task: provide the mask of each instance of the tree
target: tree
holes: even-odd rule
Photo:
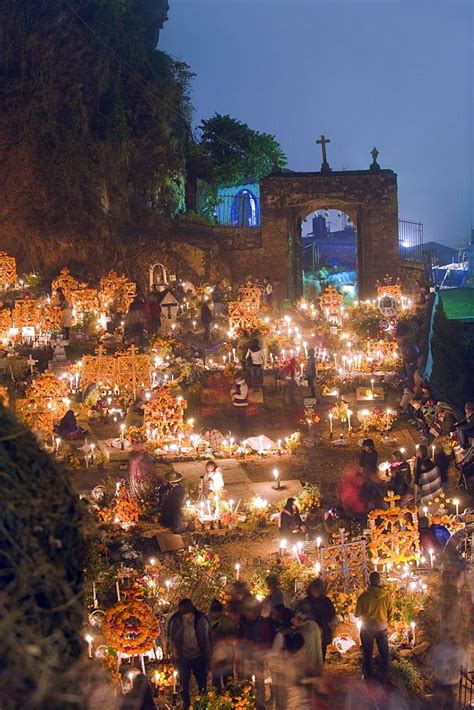
[[[0,495],[2,503],[0,513],[0,595],[2,606],[0,617],[1,650],[0,655],[0,702],[3,708],[49,708],[53,710],[81,705],[69,701],[77,687],[76,668],[83,650],[81,631],[84,620],[84,610],[81,604],[84,558],[84,520],[80,502],[69,484],[65,472],[40,448],[32,433],[12,417],[7,410],[0,406]]]
[[[258,180],[268,175],[276,169],[280,169],[286,166],[287,160],[280,145],[274,136],[253,130],[246,124],[228,115],[223,115],[216,113],[212,118],[202,121],[199,129],[201,133],[201,140],[195,153],[194,160],[201,174],[197,176],[206,179],[213,187],[238,185],[247,180]]]

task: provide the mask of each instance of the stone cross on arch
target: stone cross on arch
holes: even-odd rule
[[[316,144],[321,145],[322,152],[322,156],[321,173],[327,173],[331,171],[331,169],[327,161],[327,156],[326,145],[332,141],[326,137],[323,133],[317,141],[316,139]]]

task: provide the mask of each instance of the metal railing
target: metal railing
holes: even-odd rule
[[[422,247],[423,249],[423,223],[400,219],[398,222],[399,246],[399,251],[401,258],[408,261],[423,262]]]
[[[471,708],[474,703],[474,671],[467,671],[461,670],[461,674],[459,683],[458,700],[458,708]]]
[[[255,195],[249,190],[241,190],[234,194],[224,194],[218,196],[218,203],[215,209],[215,216],[218,223],[223,225],[235,227],[245,227],[252,228],[261,226],[260,203],[260,198]]]

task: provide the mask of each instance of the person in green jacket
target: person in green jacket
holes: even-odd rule
[[[392,604],[390,593],[381,586],[381,578],[379,573],[374,571],[369,575],[369,586],[357,599],[355,615],[361,622],[360,639],[363,652],[363,661],[362,668],[364,677],[367,681],[373,677],[372,657],[374,641],[376,642],[379,652],[382,676],[385,677],[388,671],[389,656],[387,626],[392,614]]]

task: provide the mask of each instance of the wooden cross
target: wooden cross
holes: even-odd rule
[[[330,171],[329,165],[327,161],[327,156],[326,145],[332,141],[326,138],[323,133],[320,138],[320,139],[316,140],[316,144],[321,145],[322,151],[322,165],[321,167],[322,171]]]
[[[31,352],[30,354],[27,361],[27,365],[28,365],[30,369],[30,373],[33,374],[34,366],[38,361],[34,359],[33,358]]]

